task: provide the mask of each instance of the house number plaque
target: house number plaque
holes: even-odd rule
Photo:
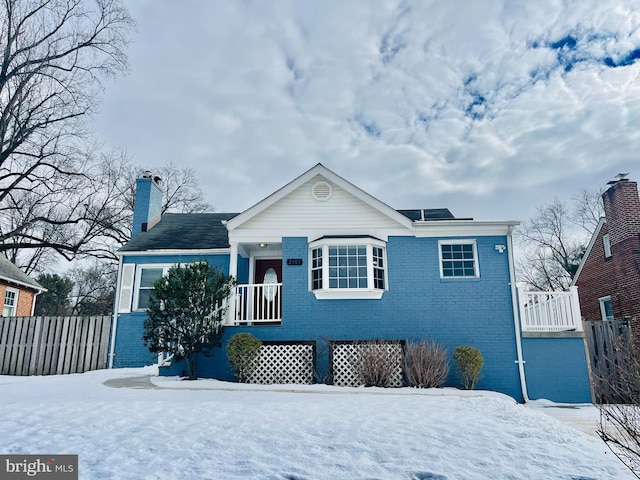
[[[303,264],[303,260],[300,258],[290,258],[288,259],[287,260],[287,265],[301,265]]]

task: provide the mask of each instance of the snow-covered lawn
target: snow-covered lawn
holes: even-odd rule
[[[0,453],[47,454],[79,454],[80,479],[427,479],[622,479],[633,478],[600,440],[547,415],[545,405],[523,406],[502,395],[488,392],[461,392],[451,389],[421,391],[410,389],[351,389],[323,386],[245,386],[209,380],[186,382],[171,378],[152,378],[155,388],[115,388],[102,384],[106,380],[155,373],[152,368],[97,371],[78,375],[39,377],[0,377]],[[593,407],[572,411],[583,420],[595,416]]]

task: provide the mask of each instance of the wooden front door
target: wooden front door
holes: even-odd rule
[[[255,263],[254,283],[262,285],[256,289],[256,296],[254,299],[254,319],[260,321],[281,320],[281,288],[276,285],[282,283],[282,259],[257,259]]]

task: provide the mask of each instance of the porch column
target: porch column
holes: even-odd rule
[[[237,280],[237,270],[238,248],[238,242],[230,242],[229,275]],[[236,309],[236,289],[234,288],[231,295],[229,299],[229,303],[228,308],[226,312],[226,325],[235,325]]]
[[[237,279],[237,266],[238,248],[238,244],[239,243],[235,242],[230,244],[230,254],[229,271],[229,275]]]

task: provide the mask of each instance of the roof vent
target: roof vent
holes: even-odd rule
[[[325,201],[329,199],[332,195],[332,186],[328,182],[324,181],[317,181],[312,187],[312,195],[315,200],[320,201]]]

